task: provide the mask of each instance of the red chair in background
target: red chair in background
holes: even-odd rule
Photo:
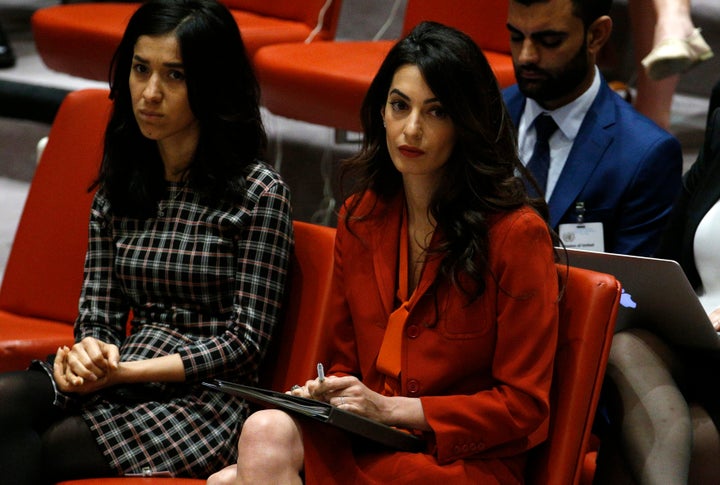
[[[599,399],[611,344],[621,293],[621,285],[613,276],[583,269],[558,265],[558,271],[565,284],[565,291],[560,303],[559,333],[551,396],[551,414],[548,440],[531,451],[526,478],[529,485],[567,485],[590,484],[595,468],[592,460],[588,460],[592,427]]]
[[[93,194],[87,191],[97,174],[101,159],[104,131],[111,106],[107,90],[93,89],[72,92],[64,100],[51,127],[48,142],[44,150],[32,181],[8,260],[0,292],[0,372],[26,368],[32,359],[44,359],[50,354],[54,354],[59,346],[73,344],[72,325],[77,315],[87,241],[89,213]]]
[[[256,54],[254,63],[262,89],[263,103],[273,114],[348,131],[361,131],[359,113],[363,98],[384,57],[396,41],[328,41],[309,44],[278,44],[261,48]],[[408,0],[403,23],[403,36],[422,20],[432,20],[455,27],[469,34],[482,49],[493,69],[501,87],[515,83],[514,73],[506,24],[508,0]]]
[[[321,326],[325,320],[325,311],[331,288],[334,254],[335,229],[326,226],[294,221],[295,245],[290,274],[289,297],[286,304],[282,327],[273,340],[261,372],[261,386],[283,392],[288,390],[295,384],[304,384],[306,380],[316,377],[316,364],[323,358],[322,354],[325,335]]]
[[[140,2],[114,3],[87,2],[83,3],[56,5],[37,10],[32,17],[32,28],[37,50],[45,64],[51,69],[74,76],[101,81],[107,81],[112,56],[123,35],[128,20],[139,6]],[[334,36],[342,0],[221,0],[231,11],[239,26],[248,54],[251,58],[260,47],[278,42],[303,42],[311,38],[330,39]]]

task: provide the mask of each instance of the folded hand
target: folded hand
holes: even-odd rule
[[[60,390],[67,392],[88,393],[112,385],[115,372],[119,366],[119,351],[117,346],[105,343],[90,337],[88,337],[73,345],[72,350],[65,347],[58,349],[55,360],[53,372],[55,380]]]

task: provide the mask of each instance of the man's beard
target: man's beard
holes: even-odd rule
[[[520,66],[515,65],[515,73],[520,91],[527,97],[533,99],[542,105],[565,97],[574,91],[586,78],[589,68],[585,42],[584,41],[577,53],[562,70],[546,71],[533,64],[527,64]],[[526,72],[541,76],[540,78],[526,79],[522,75]]]

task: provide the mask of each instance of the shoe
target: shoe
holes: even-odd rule
[[[0,68],[6,68],[14,66],[16,59],[12,49],[8,40],[0,25]]]
[[[699,63],[713,57],[713,52],[700,33],[700,29],[696,28],[689,36],[683,39],[679,38],[671,38],[661,41],[641,62],[646,71],[649,78],[655,80],[660,80],[673,75],[685,72]]]

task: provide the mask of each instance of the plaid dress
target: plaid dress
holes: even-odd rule
[[[169,472],[174,476],[204,477],[236,460],[236,441],[247,411],[241,400],[203,388],[201,381],[213,378],[227,378],[238,382],[257,383],[259,367],[277,320],[283,298],[292,243],[292,224],[288,189],[275,171],[258,162],[248,168],[246,199],[219,206],[209,206],[190,188],[178,183],[168,183],[166,197],[160,202],[157,216],[144,220],[114,217],[107,199],[98,193],[92,205],[84,281],[75,328],[76,341],[90,336],[119,346],[122,361],[141,360],[176,353],[181,356],[187,380],[183,383],[156,383],[115,386],[80,400],[57,392],[55,404],[69,409],[78,408],[112,467],[120,473]],[[129,310],[133,316],[130,335],[125,337]]]

